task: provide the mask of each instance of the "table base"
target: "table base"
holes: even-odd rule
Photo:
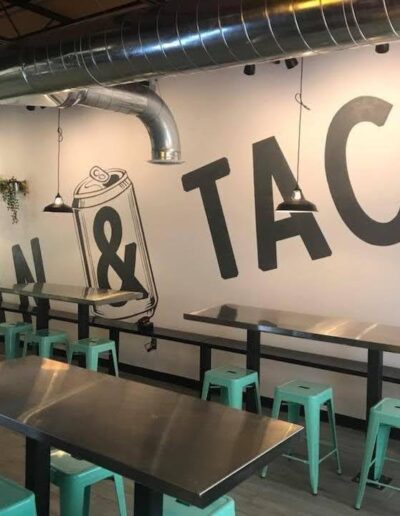
[[[134,516],[162,516],[163,512],[163,495],[138,483],[135,483],[134,492]]]

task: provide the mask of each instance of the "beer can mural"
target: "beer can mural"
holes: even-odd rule
[[[157,305],[158,297],[134,187],[126,171],[118,169],[104,170],[96,165],[90,170],[89,175],[75,188],[73,203],[74,219],[87,286],[93,287],[135,291],[143,294],[143,299],[93,308],[96,315],[112,319],[125,319],[142,316],[153,316]]]

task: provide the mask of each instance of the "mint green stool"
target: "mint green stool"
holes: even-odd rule
[[[248,387],[253,386],[257,407],[258,414],[262,414],[258,376],[257,372],[238,367],[230,366],[211,369],[205,373],[202,391],[202,399],[207,400],[209,391],[212,386],[217,386],[221,387],[221,393],[222,403],[236,409],[242,409],[243,403],[243,391]]]
[[[233,499],[228,496],[224,496],[219,499],[204,509],[200,509],[180,501],[174,498],[164,495],[163,500],[163,516],[235,516],[235,503]]]
[[[294,423],[298,423],[300,412],[300,407],[303,406],[305,413],[305,422],[308,456],[308,460],[304,460],[289,454],[283,454],[287,458],[301,462],[309,465],[310,484],[314,495],[318,494],[319,476],[319,464],[332,455],[336,455],[337,471],[340,475],[342,473],[336,431],[333,391],[329,385],[320,384],[298,380],[294,380],[276,387],[272,413],[272,417],[276,419],[279,417],[280,410],[282,403],[288,404],[288,421]],[[326,404],[332,439],[332,450],[320,459],[320,408]],[[264,468],[262,476],[266,475],[267,468]]]
[[[53,346],[57,343],[61,343],[65,345],[68,351],[69,344],[69,340],[68,336],[66,332],[61,330],[42,329],[32,333],[29,340],[24,342],[23,356],[26,356],[27,350],[27,345],[30,344],[38,347],[39,356],[45,358],[51,358],[53,351]]]
[[[30,491],[7,479],[0,477],[0,516],[37,516],[34,494]]]
[[[400,491],[400,487],[382,483],[380,480],[385,460],[396,462],[400,461],[386,457],[388,444],[391,428],[400,428],[400,399],[389,398],[385,398],[377,404],[370,410],[370,414],[364,456],[355,508],[360,510],[367,483],[390,488],[395,490]],[[372,479],[368,478],[370,470],[373,465]],[[375,458],[372,457],[376,448]]]
[[[20,338],[23,334],[24,338],[24,346],[26,345],[27,339],[28,341],[33,330],[32,324],[23,322],[18,322],[14,323],[0,323],[0,335],[4,335],[5,349],[5,353],[6,359],[13,359],[22,355],[19,349]]]
[[[116,377],[119,377],[118,363],[117,359],[115,342],[109,339],[95,338],[93,337],[79,340],[74,342],[68,347],[67,352],[68,362],[72,364],[73,353],[81,353],[85,354],[86,360],[86,368],[94,371],[98,371],[98,360],[101,353],[107,352],[112,354],[113,363]]]
[[[127,514],[124,487],[122,477],[108,470],[85,461],[74,458],[69,454],[60,450],[52,450],[51,455],[51,466],[50,470],[51,482],[60,488],[60,516],[89,516],[90,498],[90,489],[92,485],[100,481],[111,478],[114,482],[119,511],[119,516],[126,516]]]

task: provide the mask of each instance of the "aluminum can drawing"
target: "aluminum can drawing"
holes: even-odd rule
[[[120,319],[137,318],[154,315],[158,300],[158,296],[134,187],[126,171],[119,169],[103,169],[95,165],[90,171],[89,175],[75,189],[73,202],[74,220],[86,282],[89,287],[102,288],[111,288],[117,290],[132,290],[143,294],[142,299],[93,308],[93,314],[110,319]]]

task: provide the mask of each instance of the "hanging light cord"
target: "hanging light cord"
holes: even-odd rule
[[[60,190],[60,166],[61,148],[61,144],[63,140],[63,132],[61,126],[61,109],[58,109],[58,125],[57,129],[58,137],[58,155],[57,176],[57,190],[59,196]]]
[[[295,99],[299,106],[299,116],[298,139],[297,163],[296,178],[296,189],[299,189],[299,180],[300,160],[301,142],[302,124],[303,108],[304,108],[310,111],[310,109],[303,101],[303,81],[304,61],[301,57],[300,72],[300,91],[295,95]]]

